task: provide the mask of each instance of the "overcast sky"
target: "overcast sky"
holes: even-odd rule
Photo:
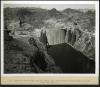
[[[94,9],[95,7],[95,5],[93,4],[5,4],[4,7],[12,7],[10,8],[19,7],[36,7],[40,8],[49,9],[56,8],[58,10],[62,10],[67,8],[78,9]]]

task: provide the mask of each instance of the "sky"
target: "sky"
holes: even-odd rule
[[[39,8],[48,9],[56,8],[58,10],[62,10],[67,8],[78,9],[94,9],[95,7],[95,5],[93,4],[5,4],[4,7],[12,7],[10,8],[19,7],[35,7]]]

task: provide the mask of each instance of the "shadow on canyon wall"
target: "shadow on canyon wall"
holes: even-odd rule
[[[53,59],[54,57],[55,63],[59,66],[60,66],[64,73],[94,73],[95,71],[95,61],[91,60],[82,54],[81,52],[77,51],[69,45],[65,43],[61,44],[60,44],[52,46],[48,49],[48,54],[52,55]]]

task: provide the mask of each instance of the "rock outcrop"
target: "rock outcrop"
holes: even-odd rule
[[[60,73],[63,71],[57,66],[56,65],[54,60],[49,54],[48,56],[47,50],[45,45],[38,40],[40,39],[33,38],[33,37],[29,39],[29,43],[33,46],[36,46],[38,48],[38,52],[36,56],[36,59],[35,60],[31,59],[33,60],[32,64],[33,63],[35,62],[37,66],[41,69],[42,72],[49,73],[47,72],[51,73],[49,72],[56,73]]]
[[[93,33],[85,31],[81,31],[83,30],[81,29],[80,28],[76,26],[76,27],[71,28],[67,28],[66,31],[66,37],[65,42],[67,43],[77,50],[81,52],[89,58],[93,60],[95,59],[95,35]]]

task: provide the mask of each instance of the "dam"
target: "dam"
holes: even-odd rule
[[[65,41],[66,31],[63,29],[57,30],[51,29],[53,30],[48,29],[47,31],[46,29],[46,34],[49,45],[54,45],[58,44],[65,43]]]
[[[70,45],[75,49],[81,52],[85,55],[91,59],[93,59],[94,61],[95,57],[95,43],[94,45],[95,40],[95,36],[93,35],[89,32],[83,32],[82,30],[78,29],[45,29],[43,32],[44,35],[41,37],[40,35],[40,38],[42,38],[42,42],[46,45],[48,44],[49,45],[56,45],[64,43],[66,43]]]

